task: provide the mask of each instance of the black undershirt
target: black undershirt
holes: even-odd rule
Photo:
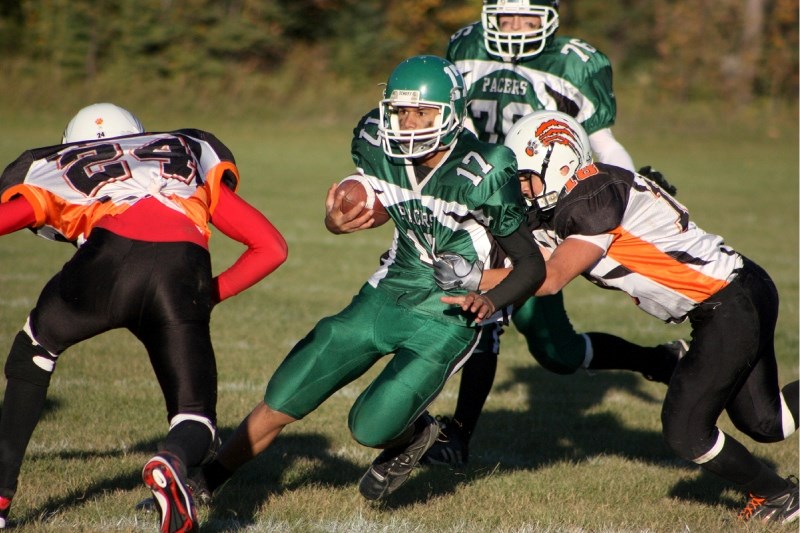
[[[541,284],[545,276],[545,261],[526,224],[522,222],[516,231],[504,237],[493,235],[496,240],[513,264],[513,268],[507,277],[493,289],[487,291],[486,295],[498,309],[509,305],[519,300],[521,296],[532,295]]]

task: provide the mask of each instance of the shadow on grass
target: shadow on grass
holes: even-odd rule
[[[593,375],[580,371],[572,375],[556,375],[534,364],[512,368],[513,381],[495,383],[495,391],[506,392],[522,384],[526,389],[519,410],[486,410],[481,417],[472,442],[471,459],[474,463],[486,465],[501,464],[504,469],[536,469],[561,461],[582,461],[602,455],[615,455],[654,464],[674,465],[675,457],[664,441],[660,432],[633,428],[616,414],[618,405],[613,412],[599,407],[609,396],[618,394],[622,403],[631,395],[637,400],[653,406],[654,416],[658,416],[667,386],[661,386],[653,392],[636,373],[611,371],[597,372]]]
[[[334,487],[349,486],[357,492],[357,482],[365,467],[345,460],[330,453],[331,444],[323,435],[283,435],[265,452],[237,472],[228,485],[216,494],[214,502],[203,525],[203,531],[234,531],[252,525],[259,508],[269,501],[270,496],[312,484]],[[67,509],[80,507],[111,492],[122,491],[140,492],[144,498],[150,494],[142,483],[141,470],[137,469],[121,475],[113,476],[68,492],[22,514],[11,513],[9,526],[18,528],[48,521],[49,517],[62,513]],[[111,459],[134,453],[148,456],[156,452],[161,438],[139,441],[124,450],[84,451],[78,450],[49,453],[26,457],[26,461],[36,461],[46,456],[47,460],[54,458],[66,461],[76,460],[90,462],[100,459]],[[287,481],[282,479],[285,472],[293,469],[296,462],[313,462],[312,473]],[[138,511],[139,519],[156,521],[155,514]],[[219,429],[224,440],[231,435],[235,427]]]
[[[554,374],[537,365],[515,367],[511,371],[513,380],[495,383],[495,391],[508,391],[521,384],[526,388],[519,410],[492,410],[489,404],[480,419],[470,446],[470,464],[463,471],[441,468],[442,472],[449,472],[451,484],[472,483],[499,471],[536,470],[558,462],[582,462],[605,456],[615,456],[664,468],[685,470],[687,479],[679,482],[669,492],[670,497],[712,505],[722,505],[735,509],[742,506],[744,500],[725,496],[723,492],[734,487],[690,462],[682,460],[667,445],[660,431],[633,428],[615,413],[597,409],[609,394],[624,393],[646,403],[651,403],[660,428],[660,412],[666,390],[666,385],[654,385],[662,388],[655,390],[637,374],[621,371],[599,371],[591,375],[583,371],[568,376]],[[434,489],[442,483],[440,478],[429,482]],[[769,467],[775,466],[761,458]]]
[[[583,373],[560,377],[534,365],[512,368],[513,380],[495,383],[495,390],[503,393],[523,384],[519,410],[492,410],[490,401],[482,416],[471,444],[470,464],[463,471],[443,467],[424,467],[417,469],[408,483],[384,501],[375,503],[376,507],[388,510],[404,508],[455,492],[459,485],[475,483],[498,472],[523,470],[532,472],[556,463],[590,461],[603,456],[616,456],[665,468],[686,470],[687,476],[670,490],[670,497],[737,509],[743,502],[724,496],[729,485],[695,465],[679,459],[668,448],[659,431],[632,428],[615,413],[599,408],[608,395],[623,392],[653,406],[654,416],[658,416],[666,387],[655,389],[636,375],[623,372],[599,372],[593,376]],[[345,488],[357,495],[358,481],[368,465],[351,462],[333,453],[331,443],[324,435],[296,433],[280,436],[270,448],[238,471],[226,487],[219,491],[203,522],[203,531],[237,531],[253,525],[260,510],[273,496],[308,486]],[[110,491],[143,489],[140,472],[136,470],[95,483],[50,500],[40,507],[13,519],[17,526],[42,520],[67,508],[79,506]],[[58,452],[51,454],[65,460],[107,458],[133,453],[150,454],[157,449],[158,439],[140,441],[124,451],[82,452]],[[224,441],[235,427],[219,428]]]
[[[95,498],[104,496],[111,492],[123,490],[139,490],[144,488],[141,475],[141,470],[136,470],[122,475],[112,476],[97,482],[71,490],[60,496],[52,498],[37,508],[34,508],[23,514],[17,514],[12,504],[9,526],[13,528],[19,528],[41,522],[47,522],[49,518],[61,513],[66,509],[84,506]],[[132,453],[154,454],[161,439],[152,439],[138,442],[123,450],[84,451],[78,450],[63,451],[47,453],[27,454],[24,461],[50,460],[54,458],[65,461],[83,461],[90,463],[99,459],[109,459],[126,456]],[[53,476],[60,475],[54,471]]]
[[[520,384],[526,386],[519,410],[492,410],[490,406],[482,416],[472,446],[471,462],[465,470],[455,470],[445,467],[420,467],[404,486],[385,500],[373,503],[376,507],[387,510],[400,509],[454,493],[461,484],[477,482],[499,470],[536,470],[556,462],[589,460],[600,455],[616,455],[669,467],[684,466],[668,449],[659,432],[630,429],[611,412],[594,412],[610,391],[621,390],[653,405],[658,410],[664,397],[653,396],[638,376],[619,372],[609,372],[592,375],[557,376],[535,365],[513,368],[514,382],[495,383],[496,390],[503,391]],[[326,440],[312,434],[278,438],[270,449],[237,473],[228,487],[218,493],[205,529],[213,524],[226,524],[225,531],[245,528],[271,496],[306,485],[345,487],[357,494],[357,484],[366,467],[342,460],[329,454]],[[297,479],[282,483],[281,476],[297,458],[317,463]]]
[[[316,434],[294,434],[279,436],[266,451],[239,469],[227,484],[216,492],[206,520],[202,525],[203,531],[234,531],[246,528],[256,523],[255,517],[261,507],[268,504],[271,497],[307,486],[316,485],[324,487],[346,487],[357,492],[357,483],[365,469],[364,465],[354,463],[331,453],[331,443],[326,437]],[[284,479],[286,472],[299,470],[304,472],[299,475],[294,473],[292,479]]]

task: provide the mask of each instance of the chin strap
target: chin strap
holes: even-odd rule
[[[544,159],[542,163],[541,172],[538,176],[542,182],[544,190],[542,194],[535,198],[536,204],[541,208],[542,206],[538,203],[539,198],[544,198],[548,196],[546,192],[547,186],[545,175],[546,176],[552,154],[555,146],[554,144],[550,144],[546,153]]]

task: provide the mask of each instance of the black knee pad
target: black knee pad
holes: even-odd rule
[[[15,378],[32,383],[39,386],[48,387],[53,372],[55,368],[57,356],[51,353],[41,346],[34,343],[26,332],[20,331],[15,338],[5,365],[5,375],[7,379]]]

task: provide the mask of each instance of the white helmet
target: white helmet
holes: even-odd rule
[[[144,128],[138,118],[128,111],[111,103],[96,103],[80,110],[70,121],[65,128],[62,139],[62,144],[83,141],[94,140],[144,132]]]
[[[484,0],[482,10],[481,21],[484,33],[484,44],[487,51],[491,54],[499,56],[506,60],[527,58],[535,56],[542,52],[549,40],[555,33],[559,26],[558,0]],[[537,30],[526,32],[501,32],[498,17],[503,15],[535,16],[540,18],[541,25]]]
[[[540,210],[547,210],[555,206],[562,190],[568,181],[578,169],[592,163],[592,152],[588,137],[584,129],[573,117],[561,112],[544,110],[526,115],[514,124],[505,139],[505,145],[514,151],[517,161],[519,174],[533,173],[543,181],[544,187],[541,195],[537,195],[534,199]]]

